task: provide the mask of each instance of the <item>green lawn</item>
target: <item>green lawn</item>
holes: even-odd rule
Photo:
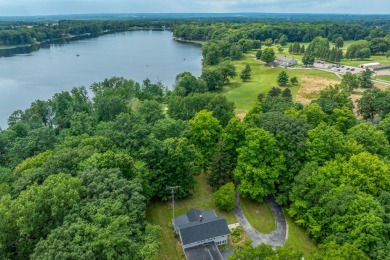
[[[267,93],[273,86],[278,87],[277,82],[276,84],[278,74],[285,68],[277,67],[273,68],[264,64],[264,63],[254,60],[254,56],[246,55],[245,58],[239,61],[235,61],[232,63],[236,66],[238,75],[247,63],[250,65],[252,70],[252,77],[250,81],[244,82],[238,76],[231,80],[229,84],[222,89],[221,93],[229,100],[235,102],[236,108],[236,113],[245,113],[256,103],[258,94],[261,93]],[[290,78],[295,76],[298,78],[299,84],[290,88],[292,92],[294,100],[299,89],[301,76],[316,76],[330,79],[339,80],[337,76],[333,73],[312,69],[287,69],[287,72]]]
[[[390,81],[390,75],[379,75],[375,77],[374,75],[375,80],[376,79],[388,81]]]
[[[174,233],[172,225],[172,208],[171,201],[164,202],[156,201],[151,203],[150,203],[147,209],[147,220],[151,223],[160,225],[162,229],[161,248],[157,259],[167,259],[171,260],[176,259],[184,259],[184,254],[180,245],[179,244],[179,239],[174,237]],[[229,213],[221,211],[215,206],[213,199],[213,194],[211,188],[207,183],[205,174],[202,174],[196,177],[196,185],[193,195],[185,199],[175,201],[175,217],[185,213],[193,207],[203,210],[208,209],[213,209],[218,216],[221,216],[227,219],[228,224],[237,223],[236,219],[233,212],[229,212]]]
[[[274,231],[276,227],[275,219],[271,209],[267,202],[260,203],[246,198],[241,198],[240,203],[243,211],[246,217],[253,228],[260,232],[265,234],[270,233]]]
[[[297,225],[292,218],[288,215],[287,210],[284,209],[284,215],[285,215],[288,226],[288,237],[284,246],[293,248],[302,252],[307,256],[309,255],[312,250],[317,251],[318,247],[311,241],[306,233],[305,229],[302,227]]]

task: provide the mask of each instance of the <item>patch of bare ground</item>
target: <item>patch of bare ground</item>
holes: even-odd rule
[[[374,84],[375,87],[383,91],[388,90],[390,89],[390,85],[383,84],[376,82]]]
[[[237,117],[241,120],[243,120],[245,118],[246,114],[247,113],[239,113],[235,115],[237,116],[235,117]]]
[[[361,117],[358,113],[358,108],[357,104],[358,105],[357,101],[362,97],[362,94],[356,93],[352,93],[350,96],[350,97],[352,101],[354,106],[353,111],[353,112],[358,119],[361,119]]]
[[[330,85],[338,84],[340,82],[338,81],[315,76],[304,76],[302,77],[301,78],[301,86],[297,94],[296,101],[304,105],[306,105],[310,104],[312,100],[318,98],[319,95],[321,90],[324,89]]]

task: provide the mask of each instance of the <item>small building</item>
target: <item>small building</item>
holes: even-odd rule
[[[210,252],[205,255],[220,254],[217,246],[227,244],[230,231],[227,224],[226,219],[217,216],[213,210],[206,210],[202,211],[192,207],[190,211],[174,219],[173,222],[176,234],[178,234],[184,251],[188,260],[197,258],[189,258],[190,255],[199,255],[203,252]],[[214,257],[208,259],[219,259]]]
[[[289,58],[281,56],[278,56],[275,61],[276,64],[277,62],[277,65],[285,67],[289,67],[297,64],[298,63],[297,60],[293,59],[294,58]]]
[[[381,64],[378,62],[375,62],[371,63],[362,64],[358,67],[365,69],[373,69]]]

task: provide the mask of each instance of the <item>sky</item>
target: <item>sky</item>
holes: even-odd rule
[[[102,13],[223,13],[246,12],[287,13],[339,13],[362,14],[390,14],[390,0],[0,0],[0,16],[48,15],[63,14],[79,14]]]

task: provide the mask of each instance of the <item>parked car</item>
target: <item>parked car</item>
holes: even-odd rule
[[[342,65],[341,68],[344,68],[344,65]]]
[[[350,70],[349,66],[348,68],[347,66],[346,70]]]
[[[355,68],[351,68],[351,71],[355,71]]]

